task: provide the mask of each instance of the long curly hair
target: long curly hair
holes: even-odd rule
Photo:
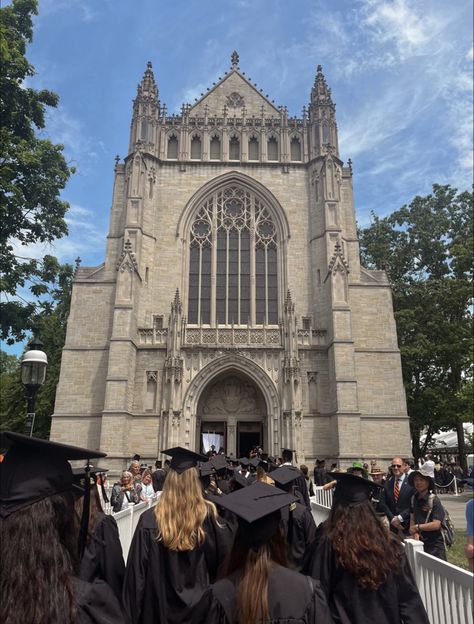
[[[239,570],[241,574],[237,587],[236,603],[239,624],[254,624],[258,622],[265,622],[269,621],[268,576],[271,568],[276,564],[287,567],[287,546],[280,528],[268,541],[261,545],[256,550],[250,546],[240,526],[237,531],[232,549],[223,564],[220,578],[224,578]]]
[[[336,504],[331,511],[325,530],[340,566],[352,574],[356,579],[360,588],[371,590],[376,590],[388,580],[391,574],[396,573],[400,569],[401,547],[399,542],[377,517],[369,500],[368,501],[360,504],[344,506]]]
[[[77,610],[74,597],[72,578],[76,570],[75,550],[77,546],[75,539],[72,493],[53,496],[43,499],[0,520],[0,556],[1,562],[0,585],[0,621],[4,624],[72,624],[75,620]]]
[[[211,502],[204,499],[196,468],[190,468],[179,474],[175,470],[170,469],[165,481],[160,499],[155,508],[155,515],[158,527],[158,538],[169,550],[182,551],[190,551],[203,543],[205,539],[204,522],[209,513],[217,523],[218,517],[216,506]]]

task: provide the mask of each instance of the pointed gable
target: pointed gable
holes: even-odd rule
[[[227,74],[206,94],[190,109],[190,116],[204,116],[207,107],[207,114],[211,116],[221,116],[226,105],[227,116],[241,116],[244,107],[246,117],[261,117],[263,112],[266,117],[280,116],[280,110],[248,80],[240,71],[236,64],[233,60],[231,71]]]

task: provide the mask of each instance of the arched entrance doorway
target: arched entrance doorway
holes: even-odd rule
[[[252,379],[239,371],[233,370],[222,373],[210,381],[201,394],[197,409],[197,423],[196,432],[198,436],[196,447],[203,453],[213,449],[217,452],[222,449],[229,456],[240,457],[248,454],[251,449],[257,446],[267,448],[266,431],[267,410],[265,400],[261,391]]]
[[[277,389],[271,377],[252,359],[238,353],[219,354],[194,376],[187,389],[183,404],[183,415],[182,422],[187,430],[182,438],[169,438],[163,442],[171,445],[186,443],[186,435],[189,431],[189,447],[197,450],[201,449],[201,423],[225,423],[225,449],[228,455],[236,457],[241,445],[251,443],[253,437],[242,435],[253,433],[252,427],[259,427],[263,449],[272,455],[278,455],[281,444],[280,433],[280,403]],[[223,391],[227,399],[221,396]],[[233,378],[239,381],[234,383]],[[218,396],[222,402],[217,401]],[[205,406],[207,411],[203,414]]]

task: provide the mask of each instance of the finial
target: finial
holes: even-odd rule
[[[117,167],[120,161],[120,156],[117,154],[115,157],[115,166]]]
[[[125,251],[126,251],[130,252],[132,248],[132,244],[130,240],[131,239],[126,239],[123,246]]]
[[[176,303],[180,303],[180,299],[179,290],[178,287],[175,292],[174,302]]]
[[[352,175],[352,161],[349,157],[348,162],[348,166],[351,173]]]
[[[237,52],[234,50],[231,56],[231,65],[232,69],[237,69],[238,67],[239,60],[239,56]]]
[[[322,73],[322,67],[319,63],[317,66],[317,73]]]
[[[78,256],[75,260],[75,272],[74,270],[75,274],[79,268],[82,261],[82,259]]]
[[[152,63],[153,62],[149,61],[147,63],[147,69],[152,69]]]

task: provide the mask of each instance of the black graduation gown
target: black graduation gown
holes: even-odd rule
[[[126,621],[122,612],[119,601],[110,588],[105,582],[98,580],[92,583],[86,582],[76,577],[73,580],[73,587],[77,608],[75,624],[125,624]]]
[[[190,622],[193,610],[207,586],[215,580],[218,568],[229,548],[229,532],[225,524],[222,528],[217,526],[212,517],[208,516],[204,524],[206,538],[201,546],[191,551],[184,552],[172,551],[163,546],[157,539],[157,527],[154,510],[150,509],[142,514],[136,529],[128,556],[123,593],[123,603],[128,622],[135,624],[184,624]]]
[[[366,624],[370,622],[378,624],[430,624],[401,543],[399,547],[402,551],[401,567],[399,573],[392,575],[387,582],[376,591],[360,589],[354,576],[339,566],[329,540],[326,536],[322,536],[318,543],[310,563],[310,574],[316,579],[320,580],[322,588],[326,595],[334,621],[338,624]]]
[[[327,603],[319,583],[308,577],[287,568],[276,565],[269,572],[268,587],[270,621],[266,624],[333,624]],[[233,624],[238,622],[235,613],[236,592],[239,576],[234,574],[229,577],[221,580],[207,590],[196,609],[194,615],[193,624]]]
[[[163,486],[167,475],[167,471],[157,468],[152,474],[152,482],[153,488],[155,492],[163,490]]]
[[[295,478],[292,482],[292,487],[296,490],[301,494],[305,504],[308,509],[311,509],[311,506],[309,496],[308,489],[305,478],[302,472],[298,468],[284,464],[288,468],[295,472]]]
[[[296,502],[295,507],[291,513],[292,517],[290,521],[290,511],[288,507],[281,510],[283,528],[288,546],[288,550],[289,560],[295,570],[304,572],[308,555],[312,550],[316,535],[316,525],[312,514],[303,504]]]
[[[101,514],[101,518],[98,522],[94,533],[86,547],[81,561],[78,575],[81,579],[90,583],[97,579],[104,580],[111,588],[119,601],[121,600],[123,582],[125,571],[125,567],[120,539],[117,525],[115,519],[110,515]]]

